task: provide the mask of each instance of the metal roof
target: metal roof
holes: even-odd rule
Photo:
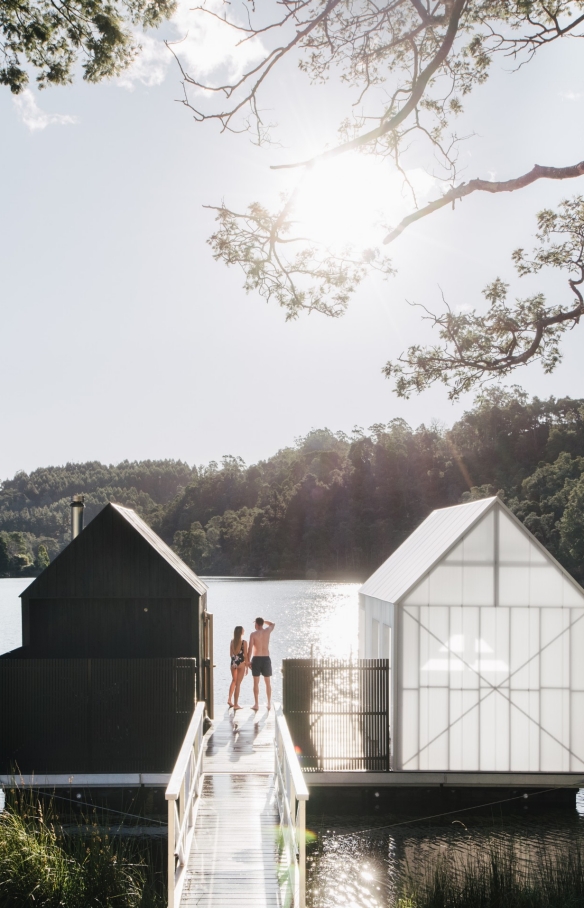
[[[201,580],[167,544],[131,509],[110,502],[110,507],[114,509],[142,536],[157,553],[163,557],[178,574],[201,595],[207,592],[207,587]]]
[[[461,537],[500,499],[492,497],[476,501],[433,511],[387,560],[379,567],[363,585],[359,592],[365,595],[395,604],[406,595],[425,574],[460,541]]]

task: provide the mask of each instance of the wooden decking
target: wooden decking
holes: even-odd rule
[[[275,800],[274,751],[274,710],[268,713],[263,706],[257,715],[247,707],[234,714],[232,710],[219,717],[205,737],[204,747],[202,793],[199,801],[193,841],[180,903],[180,908],[232,908],[236,905],[248,908],[281,908],[276,840],[279,818]]]

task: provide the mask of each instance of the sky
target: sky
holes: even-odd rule
[[[550,299],[566,299],[565,279],[558,275],[517,279],[509,256],[518,245],[530,247],[537,211],[584,190],[584,184],[541,183],[509,196],[474,196],[411,227],[389,249],[397,275],[385,281],[373,276],[362,284],[342,319],[333,320],[314,313],[286,323],[283,310],[242,289],[243,274],[214,260],[207,239],[213,230],[213,213],[202,206],[225,203],[239,210],[253,200],[272,202],[290,185],[290,176],[269,171],[270,165],[303,158],[335,143],[337,125],[346,112],[347,96],[343,87],[311,87],[292,62],[279,72],[263,98],[280,144],[257,149],[246,135],[221,134],[215,123],[198,124],[184,105],[178,69],[161,38],[189,35],[181,50],[187,65],[208,78],[235,73],[255,57],[247,45],[242,59],[215,27],[203,26],[186,4],[163,31],[143,37],[143,53],[131,70],[112,82],[27,91],[17,98],[0,88],[1,158],[4,177],[1,220],[2,314],[0,479],[41,466],[91,460],[113,463],[126,459],[179,458],[198,465],[232,453],[252,464],[315,428],[347,431],[400,417],[414,426],[436,420],[448,426],[472,405],[472,394],[453,404],[442,385],[403,402],[380,370],[411,343],[432,342],[432,333],[408,301],[440,310],[442,293],[453,307],[483,307],[482,288],[499,275],[519,297],[543,288]],[[540,164],[567,165],[582,159],[584,60],[575,41],[554,45],[518,73],[497,64],[488,82],[468,98],[457,131],[470,137],[462,145],[463,180],[477,176],[506,179]],[[390,167],[360,158],[320,170],[302,200],[304,216],[324,229],[347,231],[356,242],[382,237],[384,231],[369,235],[378,211],[392,224],[408,209]],[[517,372],[510,381],[539,396],[584,396],[580,358],[582,326],[564,339],[564,363],[549,377],[537,363]],[[423,201],[439,196],[440,187],[423,173],[421,161],[411,168]]]

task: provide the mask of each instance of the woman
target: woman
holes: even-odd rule
[[[247,641],[243,640],[244,628],[241,626],[236,626],[234,630],[234,636],[230,644],[230,651],[232,680],[229,691],[228,706],[236,710],[241,708],[238,703],[241,682],[245,674],[247,674],[248,650],[248,646]]]

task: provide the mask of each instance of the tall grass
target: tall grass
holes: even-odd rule
[[[0,817],[0,908],[112,908],[160,908],[165,904],[162,892],[156,890],[144,841],[124,838],[103,834],[95,818],[89,825],[85,818],[74,834],[64,833],[57,816],[49,803],[47,808],[32,799],[13,798]]]
[[[463,858],[459,855],[438,858],[437,862],[418,871],[408,870],[403,878],[401,896],[398,900],[398,908],[584,908],[584,854],[580,842],[554,847],[532,847],[528,854],[516,844],[504,845],[496,843],[482,851]]]

